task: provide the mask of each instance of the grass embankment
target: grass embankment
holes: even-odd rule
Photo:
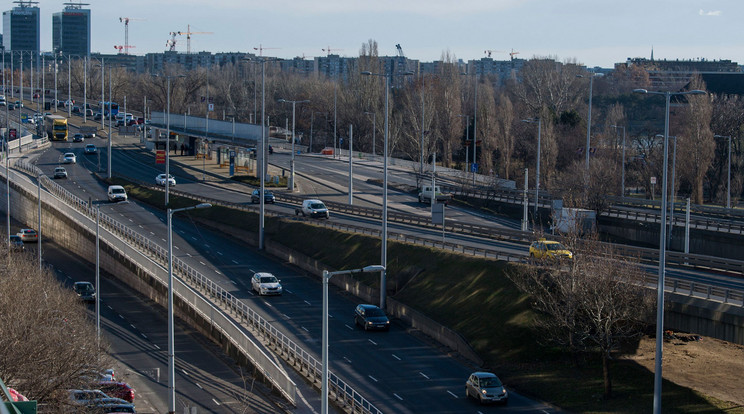
[[[601,361],[591,356],[583,358],[578,369],[565,353],[541,344],[540,332],[536,331],[532,323],[536,315],[530,308],[528,298],[516,289],[504,272],[518,271],[518,267],[495,261],[465,257],[433,249],[388,242],[388,268],[389,288],[396,299],[423,312],[430,317],[460,333],[484,359],[486,369],[495,371],[520,392],[551,403],[571,412],[600,413],[635,413],[651,411],[653,395],[653,373],[631,361],[617,360],[611,365],[614,397],[604,400]],[[332,230],[299,222],[266,218],[266,237],[310,256],[334,269],[339,269],[379,263],[380,239]],[[665,413],[744,413],[741,407],[701,395],[696,392],[664,381],[662,406]],[[194,215],[249,231],[257,231],[257,214],[240,212],[216,206],[210,209],[189,211]],[[163,193],[137,187],[117,179],[118,184],[125,185],[129,196],[159,207],[163,205]],[[171,196],[171,208],[177,208],[193,205],[195,201]],[[359,280],[372,286],[378,283],[378,275],[363,275]]]

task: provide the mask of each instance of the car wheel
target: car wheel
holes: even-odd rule
[[[471,398],[469,390],[467,386],[465,387],[466,395],[466,399],[470,399]]]
[[[306,217],[306,215],[304,211],[302,211],[302,216],[305,217]]]

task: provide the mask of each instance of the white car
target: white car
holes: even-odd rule
[[[251,280],[252,289],[260,295],[282,295],[282,287],[279,280],[271,273],[259,272],[260,273],[255,273]]]
[[[74,153],[68,152],[70,153],[65,153],[63,157],[63,161],[64,163],[68,163],[75,164],[76,162],[76,156]]]
[[[97,149],[95,145],[93,144],[87,144],[84,149],[84,153],[87,154],[95,154],[97,153]]]
[[[164,186],[166,185],[166,174],[159,174],[156,178],[155,180],[157,185]],[[171,186],[175,186],[176,184],[175,178],[171,175],[168,175],[168,185]]]
[[[107,192],[108,200],[112,202],[127,201],[128,198],[125,189],[120,185],[110,185]]]

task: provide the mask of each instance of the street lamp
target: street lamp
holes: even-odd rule
[[[365,111],[364,114],[369,114],[373,115],[373,124],[372,145],[372,150],[373,156],[376,156],[376,141],[375,137],[376,131],[376,113],[374,112],[369,112]]]
[[[657,290],[656,350],[653,405],[653,410],[654,414],[661,414],[662,365],[664,307],[665,265],[666,241],[666,216],[668,160],[669,119],[670,111],[670,99],[672,95],[692,95],[707,94],[702,90],[692,90],[683,92],[657,91],[649,91],[645,89],[634,89],[634,93],[664,95],[666,103],[665,108],[664,145],[662,189],[660,234],[659,268]]]
[[[474,106],[474,123],[473,146],[473,161],[474,166],[471,167],[473,174],[473,186],[475,186],[476,175],[477,165],[477,109],[478,97],[478,75],[477,70],[473,74],[475,78]],[[467,73],[461,73],[461,75],[470,75]]]
[[[172,234],[172,215],[175,213],[195,209],[203,209],[210,208],[212,205],[208,203],[202,203],[197,205],[178,209],[167,209],[168,245],[168,342],[169,397],[169,414],[175,414],[175,369],[174,346],[174,327],[173,304],[173,257]]]
[[[167,87],[166,112],[167,119],[166,120],[166,138],[165,153],[166,157],[165,168],[165,206],[167,207],[169,203],[169,190],[170,184],[169,163],[170,141],[170,99],[171,79],[175,77],[178,78],[182,78],[186,75],[154,75],[157,77],[161,76],[166,78]],[[125,110],[125,125],[126,123],[126,108]]]
[[[620,192],[621,197],[625,197],[625,174],[626,140],[626,131],[625,126],[609,125],[613,128],[617,129],[621,127],[623,131],[622,152],[622,161],[621,168],[622,172],[621,179],[621,194]]]
[[[728,136],[714,135],[714,138],[728,138],[728,164],[727,187],[727,199],[726,208],[729,209],[731,208],[731,151],[732,147],[731,141],[732,137],[730,135]]]
[[[321,414],[328,414],[328,283],[330,278],[335,275],[369,272],[385,272],[385,265],[371,265],[364,268],[331,272],[324,270],[322,276],[323,293],[322,314],[322,370]]]
[[[593,73],[589,75],[590,82],[589,95],[588,111],[587,128],[587,135],[585,153],[585,169],[588,175],[589,167],[590,150],[591,118],[592,101],[593,91],[593,81],[595,74]],[[583,75],[577,75],[577,77],[582,78],[585,76]]]
[[[290,163],[290,170],[289,185],[288,185],[290,192],[294,191],[295,164],[294,158],[295,156],[295,108],[297,103],[309,103],[309,100],[291,100],[279,99],[278,102],[283,103],[292,103],[292,117],[293,121],[292,126],[292,140],[291,151],[292,151]],[[263,198],[263,191],[262,193],[261,193]]]
[[[465,137],[466,147],[465,154],[466,152],[465,172],[467,173],[469,162],[468,158],[469,156],[468,146],[467,143],[469,139],[469,115],[461,114],[457,116],[459,117],[457,118],[465,118],[466,128],[466,133]]]
[[[538,136],[537,149],[536,172],[535,199],[534,212],[535,219],[536,219],[538,210],[540,175],[541,146],[541,120],[540,116],[535,118],[525,119],[521,122],[530,123],[538,123]]]
[[[399,76],[414,75],[409,71],[396,74],[392,73],[374,73],[367,71],[363,71],[360,75],[371,76],[384,77],[385,81],[385,117],[384,124],[383,173],[383,198],[382,221],[382,228],[381,235],[382,239],[381,256],[382,266],[387,267],[387,209],[388,149],[389,123],[389,95],[390,83],[393,76]],[[386,283],[386,270],[382,269],[381,274],[380,297],[380,308],[385,309]]]

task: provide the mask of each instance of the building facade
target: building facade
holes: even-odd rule
[[[83,9],[81,4],[70,3],[66,3],[65,10],[53,14],[52,19],[52,50],[56,53],[60,53],[64,55],[68,55],[89,56],[91,48],[91,11],[88,9]]]
[[[3,12],[3,32],[2,45],[6,51],[25,51],[34,52],[38,55],[40,48],[40,9],[33,5],[39,2],[25,1],[15,1],[19,5],[10,10]]]

